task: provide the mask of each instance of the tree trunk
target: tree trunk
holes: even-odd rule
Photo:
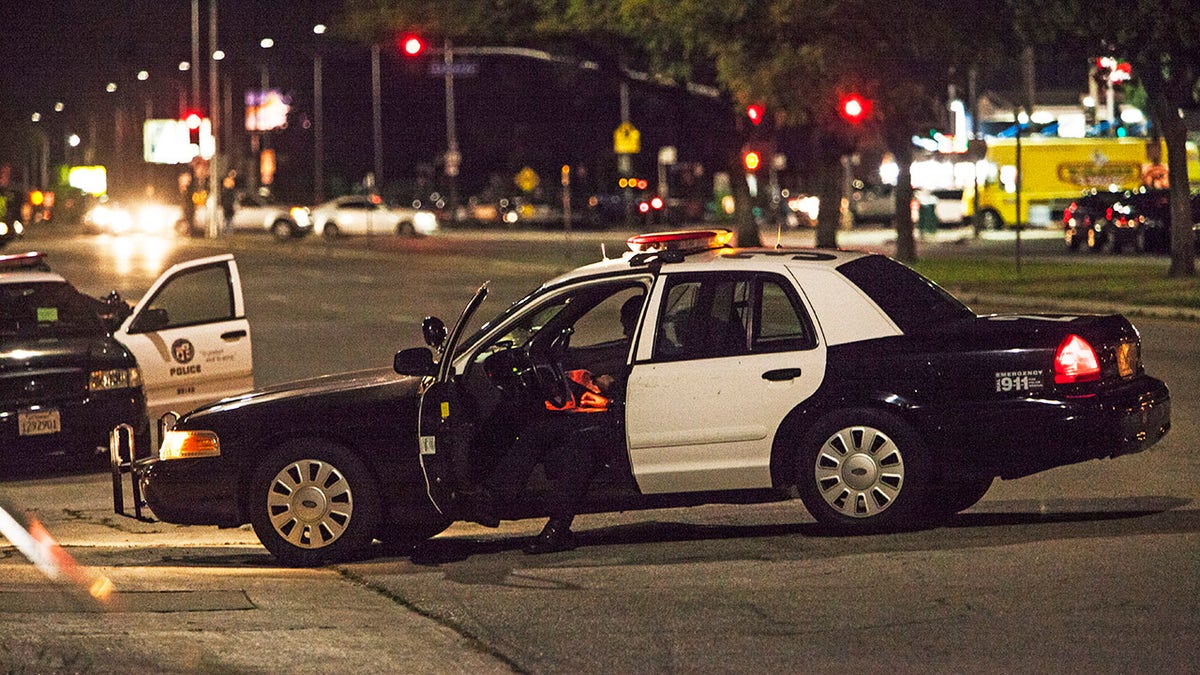
[[[902,262],[910,263],[917,261],[917,255],[911,204],[913,197],[911,178],[911,168],[913,156],[912,143],[905,139],[898,139],[891,149],[898,167],[897,184],[895,192],[895,203],[894,224],[897,236],[895,257]]]
[[[1184,122],[1177,115],[1162,114],[1160,124],[1167,151],[1168,173],[1170,188],[1170,210],[1171,214],[1170,245],[1171,262],[1168,272],[1168,277],[1192,277],[1196,275],[1195,260],[1195,235],[1192,225],[1189,195],[1189,183],[1186,146],[1187,134]],[[1170,108],[1169,103],[1164,101],[1161,108]]]
[[[730,164],[731,188],[735,203],[735,221],[734,225],[737,247],[762,247],[762,242],[758,227],[753,214],[753,204],[747,180],[747,175],[741,161],[740,152]]]
[[[823,165],[816,173],[817,191],[820,205],[816,225],[816,247],[821,248],[837,248],[837,232],[840,225],[843,194],[842,166],[839,158],[835,156],[827,156],[823,152],[820,156]]]

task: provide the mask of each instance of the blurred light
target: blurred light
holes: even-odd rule
[[[105,87],[106,92],[113,93],[117,91],[118,85],[114,82],[108,82]]]
[[[323,24],[318,24],[313,27],[313,33],[319,35],[324,34],[327,30],[327,26]]]
[[[761,158],[758,152],[752,151],[747,151],[743,156],[744,165],[747,170],[752,171],[756,170],[759,166],[761,162]]]
[[[190,62],[186,61],[181,61],[178,65],[178,71],[189,71],[191,66]]]
[[[149,75],[148,71],[144,70],[140,70],[137,74],[137,79],[140,81],[145,81],[149,79]]]
[[[871,102],[855,92],[842,97],[838,110],[842,117],[853,124],[857,124],[867,117],[871,108]]]
[[[68,136],[68,144],[72,147],[78,147],[81,142],[81,138],[76,134],[73,133]]]
[[[31,114],[31,118],[30,118],[32,122],[36,123],[41,121],[41,116],[40,112],[35,112]]]
[[[755,103],[747,106],[746,113],[752,124],[759,125],[763,120],[765,110],[762,104]]]
[[[1054,114],[1048,111],[1035,111],[1030,119],[1037,124],[1049,124],[1055,121],[1055,117]]]
[[[654,196],[650,201],[650,207],[656,210],[661,210],[664,205],[662,198],[658,196]]]
[[[212,60],[219,61],[223,60],[227,56],[223,50],[217,50],[212,53]]]
[[[1122,108],[1120,115],[1121,120],[1126,124],[1139,124],[1145,122],[1146,120],[1144,113],[1138,108],[1130,106],[1126,106]]]
[[[1089,95],[1083,97],[1082,102],[1082,106],[1089,108],[1094,108],[1096,105],[1096,101],[1094,97]]]
[[[274,47],[275,43],[273,39],[268,37],[269,38],[264,38],[260,40],[260,47],[264,49],[268,49]]]
[[[54,108],[53,108],[55,112],[62,112],[65,107],[64,102],[59,101],[54,104]]]

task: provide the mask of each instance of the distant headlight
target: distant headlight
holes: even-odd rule
[[[162,444],[159,450],[159,460],[168,460],[220,456],[220,443],[217,434],[210,431],[188,430],[172,430],[165,433]]]
[[[293,207],[289,212],[294,222],[301,227],[306,227],[310,226],[310,212],[308,208],[304,207]]]
[[[19,235],[23,234],[24,226],[20,221],[14,221],[13,226],[13,230],[15,234]]]
[[[0,236],[7,235],[9,231],[9,226],[5,222],[0,222]]]
[[[91,371],[89,379],[89,391],[100,391],[125,388],[133,388],[141,385],[140,372],[137,368],[120,368]]]
[[[428,233],[437,229],[438,225],[435,213],[428,211],[418,211],[414,214],[413,221],[414,227],[418,232]]]

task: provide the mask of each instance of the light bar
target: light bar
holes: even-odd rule
[[[733,231],[722,229],[696,230],[649,233],[631,236],[626,241],[631,251],[638,253],[667,251],[665,250],[694,251],[709,250],[728,246],[733,237]]]

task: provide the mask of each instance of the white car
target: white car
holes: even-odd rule
[[[437,217],[432,211],[401,207],[388,204],[377,195],[351,195],[337,198],[314,207],[311,212],[314,232],[330,239],[345,235],[363,235],[396,234],[410,236],[433,234],[438,228]]]
[[[311,232],[312,225],[308,207],[293,206],[277,203],[266,197],[253,194],[244,194],[239,196],[235,202],[233,215],[226,227],[231,231],[260,232],[269,232],[280,241],[301,237]]]

